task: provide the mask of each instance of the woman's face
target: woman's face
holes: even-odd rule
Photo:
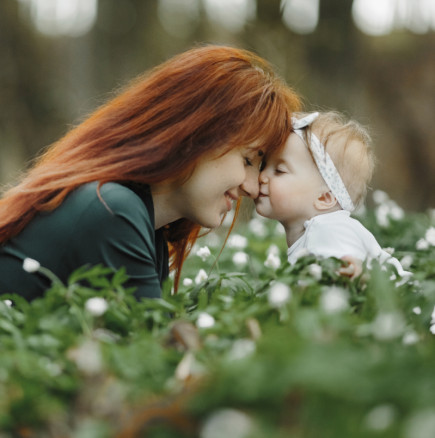
[[[233,149],[221,156],[215,153],[206,155],[197,165],[188,180],[178,188],[178,207],[182,216],[204,227],[214,228],[220,225],[224,214],[228,212],[240,196],[248,196],[254,199],[259,195],[259,171],[262,160],[262,152],[250,147],[240,147]]]

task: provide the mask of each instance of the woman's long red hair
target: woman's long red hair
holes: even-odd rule
[[[299,98],[275,76],[266,62],[251,52],[230,47],[209,45],[192,49],[172,58],[134,81],[119,95],[98,109],[87,119],[50,147],[27,173],[20,184],[6,192],[0,202],[0,244],[18,234],[39,211],[49,211],[58,207],[70,192],[86,182],[99,181],[100,185],[112,181],[151,184],[181,177],[187,177],[204,153],[219,149],[223,152],[237,146],[254,144],[266,153],[280,147],[290,133],[290,114],[299,107]],[[176,270],[176,284],[184,260],[199,234],[200,226],[182,218],[166,227],[171,259],[171,268]]]

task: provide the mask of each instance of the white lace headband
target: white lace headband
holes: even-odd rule
[[[310,140],[308,146],[311,152],[317,167],[320,173],[328,187],[337,200],[343,210],[353,211],[355,207],[347,190],[332,160],[324,147],[318,138],[314,133],[311,133]],[[294,132],[305,142],[305,139],[303,133],[303,129],[310,125],[319,115],[317,111],[299,119],[292,117],[291,119]]]

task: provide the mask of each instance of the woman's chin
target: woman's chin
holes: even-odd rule
[[[208,218],[203,220],[199,225],[201,225],[201,227],[209,229],[213,229],[217,228],[222,224],[224,216],[224,214],[223,214],[216,218]]]

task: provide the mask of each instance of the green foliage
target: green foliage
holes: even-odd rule
[[[292,267],[285,262],[285,240],[275,223],[255,219],[238,227],[216,263],[223,239],[213,233],[203,237],[186,262],[178,293],[174,294],[171,279],[165,284],[162,299],[136,301],[131,290],[124,289],[125,271],[114,273],[100,266],[75,272],[65,286],[53,277],[53,285],[43,298],[28,302],[17,296],[2,296],[0,307],[0,437],[105,437],[109,436],[194,437],[211,438],[215,436],[242,437],[383,437],[428,438],[433,436],[435,417],[435,344],[431,328],[435,303],[435,247],[429,236],[426,249],[416,250],[416,244],[434,224],[430,215],[407,216],[380,227],[373,211],[361,218],[383,244],[397,248],[395,257],[406,258],[414,277],[408,282],[399,281],[393,268],[375,265],[354,281],[339,275],[340,259],[317,260],[312,256],[303,257]],[[207,246],[211,253],[198,251],[200,246]]]

